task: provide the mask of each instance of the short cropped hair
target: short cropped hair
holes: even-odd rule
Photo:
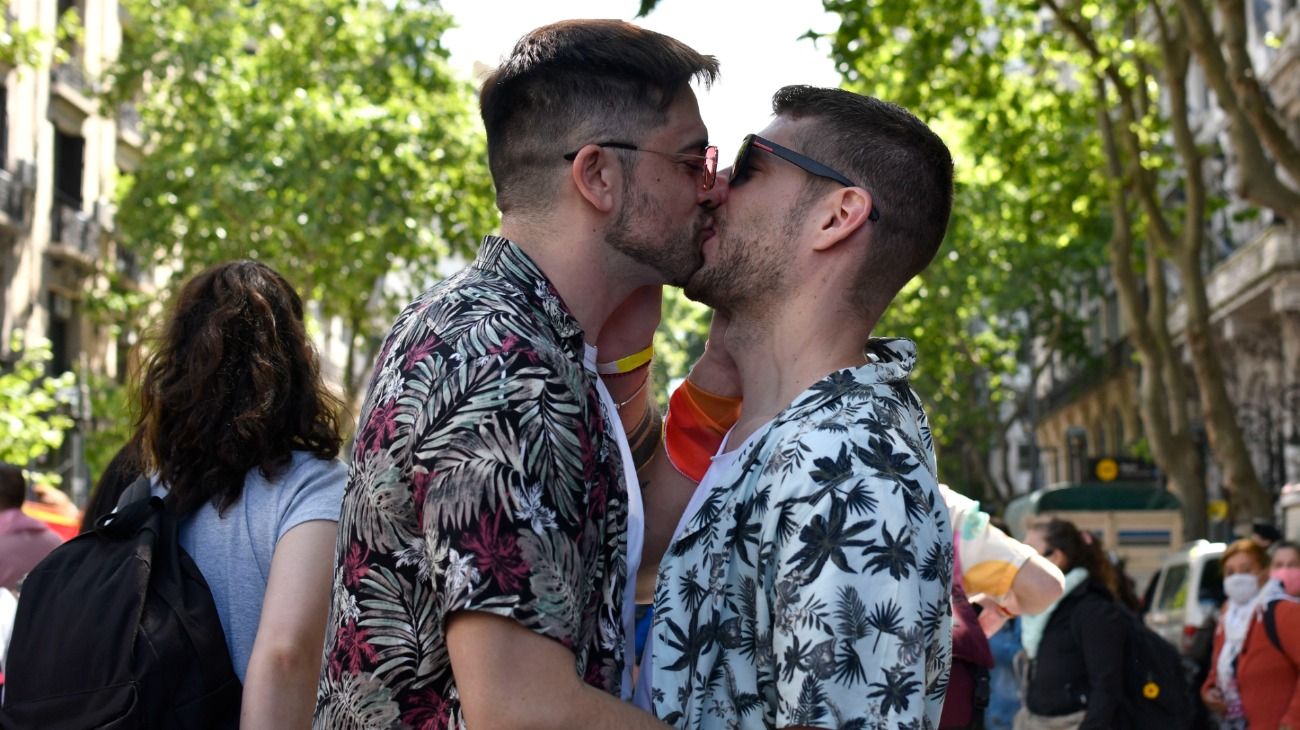
[[[1256,570],[1266,569],[1270,564],[1270,559],[1266,550],[1253,541],[1247,538],[1243,538],[1234,541],[1227,546],[1221,559],[1224,567],[1229,559],[1238,554],[1243,553],[1249,555],[1256,564]]]
[[[26,480],[21,469],[11,464],[4,462],[0,462],[0,509],[6,510],[21,507],[25,500],[27,487]]]
[[[518,209],[535,209],[552,198],[564,155],[585,144],[603,141],[639,142],[641,136],[665,122],[667,109],[692,78],[709,86],[719,73],[715,57],[701,54],[673,38],[618,20],[569,20],[537,28],[520,39],[507,59],[483,81],[478,99],[487,137],[489,165],[497,190],[497,205],[503,213]]]
[[[873,244],[867,252],[852,294],[852,304],[863,312],[878,318],[899,290],[926,267],[935,256],[946,233],[953,198],[953,164],[949,150],[939,136],[911,113],[895,104],[839,89],[796,85],[780,88],[773,97],[772,111],[780,117],[811,120],[799,133],[796,142],[800,151],[840,172],[869,191],[880,220],[865,224],[874,227]],[[814,178],[809,185],[827,185],[821,178]]]

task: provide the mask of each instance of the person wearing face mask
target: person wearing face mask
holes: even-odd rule
[[[1300,545],[1289,541],[1283,541],[1274,546],[1270,568],[1270,578],[1277,581],[1286,594],[1293,597],[1300,597]]]
[[[1220,727],[1229,730],[1248,728],[1281,728],[1285,730],[1300,730],[1300,602],[1289,600],[1279,583],[1271,582],[1265,591],[1269,561],[1268,554],[1256,543],[1247,538],[1230,543],[1223,556],[1224,590],[1228,600],[1223,609],[1216,635],[1209,674],[1201,690],[1202,698],[1210,709],[1223,717]],[[1264,626],[1263,615],[1266,608],[1274,612],[1277,631],[1276,644]]]

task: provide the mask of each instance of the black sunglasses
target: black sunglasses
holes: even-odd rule
[[[595,143],[597,147],[620,149],[638,152],[647,152],[673,158],[687,158],[700,161],[701,187],[703,191],[711,191],[715,185],[718,166],[718,158],[719,152],[716,146],[707,146],[703,155],[675,152],[667,152],[642,148],[630,143],[608,141]],[[571,162],[575,159],[580,149],[564,154],[564,159]]]
[[[833,169],[806,156],[755,134],[747,134],[742,142],[733,163],[729,182],[731,186],[739,185],[746,176],[751,153],[754,148],[768,152],[797,166],[808,173],[835,181],[847,187],[865,187],[859,185]],[[868,215],[868,220],[878,222],[880,215],[873,201],[872,208]]]

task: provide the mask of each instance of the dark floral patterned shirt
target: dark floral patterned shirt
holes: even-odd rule
[[[444,637],[445,621],[451,612],[473,610],[504,616],[573,650],[577,673],[590,685],[619,696],[625,643],[622,616],[627,573],[626,550],[627,493],[614,426],[601,407],[594,374],[584,367],[584,338],[578,324],[535,264],[511,241],[488,236],[472,266],[427,291],[400,315],[381,350],[359,426],[339,527],[338,555],[315,723],[320,728],[458,728],[464,725]]]
[[[706,477],[714,486],[672,543],[661,564],[655,599],[650,697],[656,715],[678,728],[766,728],[802,725],[836,728],[933,728],[938,724],[950,667],[952,532],[936,480],[932,441],[925,413],[906,380],[915,362],[915,346],[910,341],[873,339],[867,349],[871,361],[862,367],[837,371],[814,385],[748,441],[723,473]]]

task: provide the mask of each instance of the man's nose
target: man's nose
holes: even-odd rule
[[[710,190],[700,192],[699,205],[707,209],[714,209],[724,204],[729,193],[729,186],[730,168],[717,172],[714,185]]]

